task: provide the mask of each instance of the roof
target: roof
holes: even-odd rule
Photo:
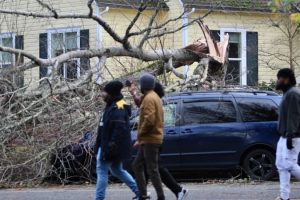
[[[271,8],[268,3],[269,3],[269,0],[183,0],[184,6],[187,8],[209,9],[219,10],[236,11],[247,11],[266,12],[271,12]]]
[[[115,8],[122,8],[135,9],[139,8],[140,4],[141,4],[141,0],[96,0],[100,8],[101,7],[105,7],[107,6]],[[158,0],[154,0],[148,5],[147,9],[150,10],[155,9],[157,1],[160,1]],[[169,8],[165,2],[163,1],[162,5],[161,10],[169,10]]]
[[[271,91],[255,90],[229,90],[223,89],[225,90],[214,90],[202,91],[198,91],[184,92],[174,93],[168,94],[168,97],[183,96],[195,96],[212,95],[230,95],[253,96],[280,96],[280,95],[276,93]]]

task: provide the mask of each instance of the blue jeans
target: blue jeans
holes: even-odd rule
[[[106,162],[101,160],[100,158],[101,152],[101,148],[99,148],[97,155],[97,163],[96,170],[97,174],[96,193],[95,200],[104,200],[105,198],[105,192],[108,185],[108,174],[109,170],[112,174],[112,175],[118,178],[128,186],[136,196],[139,196],[139,193],[137,185],[135,181],[131,175],[125,170],[124,171],[122,162]]]

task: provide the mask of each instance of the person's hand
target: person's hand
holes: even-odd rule
[[[135,141],[134,145],[133,143],[133,148],[135,149],[139,148],[140,145],[138,141]]]
[[[130,94],[134,95],[136,92],[136,88],[134,84],[128,80],[127,79],[126,83],[125,83],[128,88],[128,90],[130,93]]]
[[[292,138],[287,138],[287,149],[291,150],[291,149],[295,148],[293,146],[293,142]]]

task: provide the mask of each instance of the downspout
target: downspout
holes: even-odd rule
[[[189,20],[189,15],[190,15],[195,12],[195,8],[191,8],[193,9],[189,12],[187,14],[185,11],[184,2],[183,4],[182,0],[179,0],[179,2],[182,8],[183,12],[185,12],[183,16],[182,17],[182,26],[184,27],[182,33],[183,47],[186,47],[188,44],[188,27],[187,27]],[[189,67],[190,66],[186,65],[184,67],[184,73],[187,78],[188,75]]]
[[[99,49],[103,47],[103,29],[99,23],[97,23],[96,30],[96,49]],[[97,57],[97,71],[96,82],[97,84],[101,84],[102,82],[101,73],[102,69],[100,69],[100,59],[101,58]],[[104,11],[100,12],[100,8],[98,3],[96,3],[96,15],[100,18],[106,13],[109,11],[109,7],[107,6]]]

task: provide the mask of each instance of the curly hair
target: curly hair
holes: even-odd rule
[[[294,71],[289,68],[284,68],[282,69],[281,69],[278,71],[277,78],[284,77],[282,78],[287,78],[289,79],[292,86],[295,86],[297,83]]]
[[[154,90],[160,98],[164,97],[165,95],[164,87],[162,86],[163,85],[158,82],[157,83],[156,81]]]

